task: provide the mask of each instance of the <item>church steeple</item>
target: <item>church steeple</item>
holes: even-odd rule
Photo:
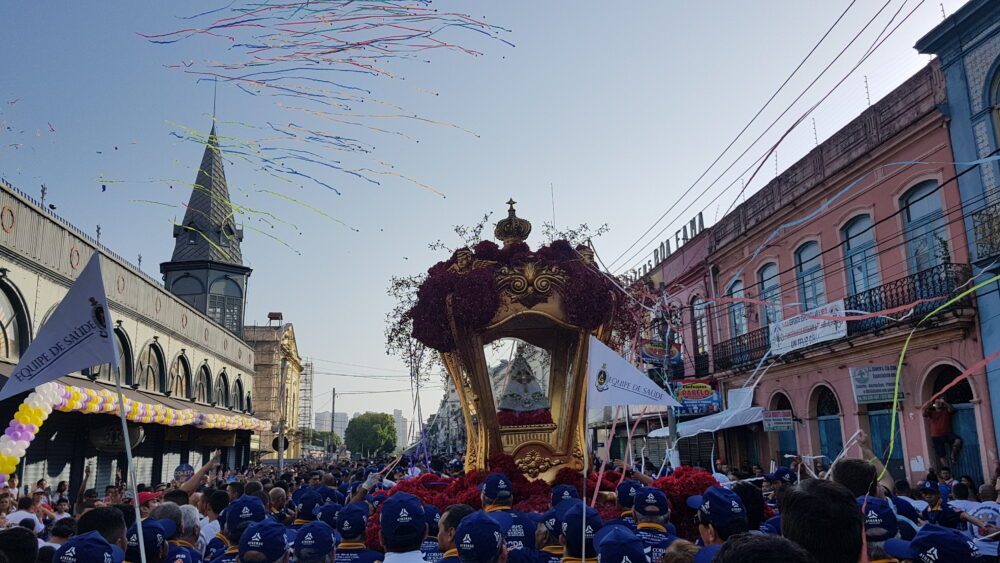
[[[243,239],[242,229],[237,228],[233,209],[228,190],[221,151],[215,129],[213,124],[205,149],[190,199],[182,223],[174,227],[175,246],[172,257],[173,262],[203,260],[242,265],[241,243]]]
[[[213,124],[182,223],[173,227],[175,243],[171,261],[160,264],[167,289],[238,336],[242,334],[246,284],[252,269],[244,267],[241,248],[244,233],[237,226],[225,176],[221,147]]]

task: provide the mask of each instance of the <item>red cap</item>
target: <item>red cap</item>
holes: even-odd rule
[[[143,492],[138,494],[138,502],[140,506],[141,506],[152,500],[159,499],[162,493]]]

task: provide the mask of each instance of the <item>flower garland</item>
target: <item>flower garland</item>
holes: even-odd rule
[[[591,331],[610,319],[616,306],[615,287],[601,272],[581,259],[580,253],[564,240],[559,240],[532,252],[526,243],[514,243],[501,248],[491,241],[481,241],[471,249],[473,263],[479,261],[480,265],[462,273],[451,270],[457,262],[458,252],[448,260],[436,264],[428,270],[428,276],[417,290],[417,302],[405,316],[413,322],[412,336],[424,344],[443,353],[455,350],[448,314],[449,296],[452,315],[456,323],[466,329],[477,329],[486,326],[493,318],[501,305],[501,295],[496,285],[495,276],[498,267],[516,268],[530,262],[542,267],[557,267],[567,275],[567,282],[555,288],[561,295],[563,308],[569,322]]]
[[[539,409],[530,411],[517,411],[501,410],[497,412],[497,418],[500,426],[507,427],[553,424],[553,420],[549,409]]]

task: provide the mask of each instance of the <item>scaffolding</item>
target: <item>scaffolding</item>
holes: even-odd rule
[[[298,428],[302,431],[312,430],[314,422],[312,405],[313,401],[313,387],[314,365],[311,360],[306,360],[303,364],[302,372],[300,377],[299,400],[299,407]]]

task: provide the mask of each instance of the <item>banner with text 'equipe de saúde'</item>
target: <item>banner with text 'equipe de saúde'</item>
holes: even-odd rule
[[[589,345],[588,366],[587,408],[599,408],[605,406],[645,406],[680,407],[679,403],[668,393],[635,367],[595,337],[591,336]]]
[[[100,254],[95,253],[63,299],[39,331],[0,392],[1,401],[73,372],[103,364],[111,364],[113,374],[117,369],[117,357],[114,341],[114,335],[100,268]]]

